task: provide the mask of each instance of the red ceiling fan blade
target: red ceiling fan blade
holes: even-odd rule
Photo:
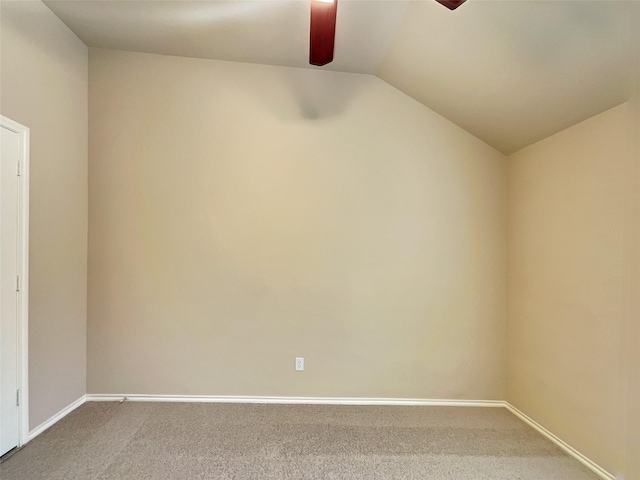
[[[454,10],[466,1],[467,0],[435,0],[439,3],[445,6],[451,10]]]
[[[310,64],[320,66],[330,63],[333,59],[336,21],[337,5],[338,0],[311,0],[310,35],[310,55],[309,60]]]

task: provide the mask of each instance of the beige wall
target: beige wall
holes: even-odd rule
[[[628,125],[639,126],[638,102],[613,109],[510,156],[508,198],[505,157],[375,77],[98,50],[91,50],[90,78],[91,119],[88,390],[93,393],[213,394],[504,399],[506,359],[507,400],[607,469],[626,471],[628,480],[640,478],[637,460],[639,415],[638,342],[638,144]],[[87,160],[87,48],[39,2],[2,2],[1,113],[32,128],[30,357],[31,427],[38,425],[85,392]],[[508,204],[509,326],[505,321]],[[307,371],[293,372],[293,357],[306,356]]]
[[[628,369],[627,402],[627,414],[623,426],[627,429],[626,442],[626,472],[628,480],[640,480],[640,61],[638,61],[637,91],[631,102],[634,114],[633,149],[631,159],[631,171],[629,176],[630,202],[630,207],[629,211],[631,220],[627,235],[628,245],[627,254],[630,278],[628,294],[628,305],[627,326],[625,331],[627,352],[626,365]]]
[[[461,398],[498,399],[504,398],[505,326],[506,157],[375,77],[340,73],[90,49],[90,199],[88,361],[88,392],[107,393]],[[294,372],[294,356],[306,357],[306,372]]]
[[[507,400],[584,454],[611,472],[624,470],[626,413],[624,393],[627,386],[627,357],[631,350],[625,343],[633,319],[627,304],[630,282],[630,231],[636,221],[629,206],[634,194],[628,183],[633,174],[632,137],[633,112],[628,104],[624,104],[528,147],[510,157],[508,184],[508,347]]]
[[[35,427],[84,394],[86,390],[87,210],[87,81],[88,49],[40,2],[19,2],[1,1],[0,5],[1,21],[1,75],[0,110],[2,114],[31,128],[30,237],[29,367],[30,401],[30,426]]]
[[[506,358],[507,399],[606,469],[626,471],[627,479],[640,479],[638,337],[639,103],[617,107],[510,156],[508,199],[504,156],[374,77],[98,50],[91,50],[90,272],[88,388],[91,393],[211,394],[504,399]],[[1,113],[31,128],[31,249],[30,354],[31,428],[36,426],[86,392],[87,48],[40,2],[2,2]],[[507,204],[508,208],[509,326],[505,322]],[[307,372],[293,372],[293,357],[306,356]]]

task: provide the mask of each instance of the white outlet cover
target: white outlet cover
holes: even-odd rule
[[[298,371],[304,371],[304,357],[296,357],[295,362],[295,370]]]

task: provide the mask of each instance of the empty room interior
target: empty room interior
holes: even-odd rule
[[[0,476],[2,480],[254,478],[505,480],[640,480],[640,1],[419,0],[87,1],[0,0],[0,112],[2,116],[2,275],[0,365]]]

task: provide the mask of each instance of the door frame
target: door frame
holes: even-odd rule
[[[17,378],[20,391],[19,418],[19,429],[18,448],[29,441],[29,414],[28,349],[28,326],[29,286],[29,175],[30,129],[0,114],[0,126],[18,134],[20,141],[18,189],[18,225],[17,229],[18,235],[17,243],[18,249],[17,253],[19,282],[18,299],[18,346],[18,367]]]

